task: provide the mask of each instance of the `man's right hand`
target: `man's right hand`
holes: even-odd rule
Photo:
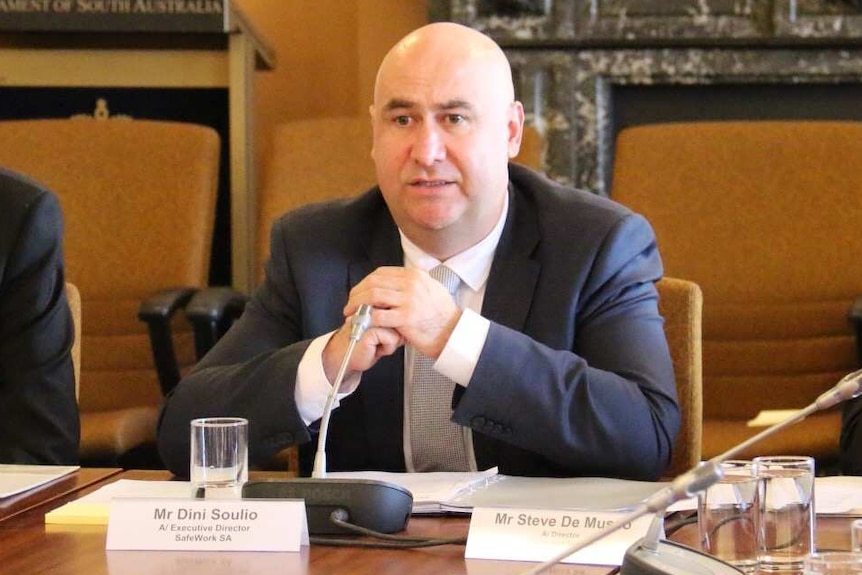
[[[363,372],[371,368],[380,357],[391,355],[404,343],[402,338],[397,331],[388,328],[374,327],[374,311],[372,311],[371,325],[356,344],[345,372],[345,380],[354,374]],[[353,317],[348,315],[344,324],[329,340],[324,348],[322,356],[324,370],[329,383],[333,384],[348,347]]]

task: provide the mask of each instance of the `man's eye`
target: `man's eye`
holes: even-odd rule
[[[410,121],[410,120],[409,116],[398,116],[393,119],[396,124],[404,126],[409,125]]]
[[[463,115],[459,114],[448,114],[447,117],[447,122],[452,125],[458,125],[463,123],[467,120]]]

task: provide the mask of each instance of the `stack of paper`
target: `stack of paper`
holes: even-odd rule
[[[0,498],[9,497],[40,486],[64,476],[77,470],[78,466],[27,465],[0,464]]]
[[[376,472],[377,471],[328,473],[328,477],[337,478],[367,479],[387,482],[406,488],[413,496],[413,514],[428,514],[441,513],[449,511],[469,513],[470,509],[459,506],[450,507],[448,504],[475,491],[486,488],[489,484],[500,480],[503,476],[497,475],[497,467],[481,472],[450,472],[404,473]]]
[[[105,486],[79,499],[70,502],[45,514],[45,524],[76,524],[107,525],[111,500],[116,497],[141,498],[148,498],[191,499],[190,483],[186,481],[155,481],[122,479]]]
[[[329,477],[371,479],[390,482],[408,489],[414,496],[413,514],[453,512],[457,513],[469,513],[473,507],[506,507],[619,511],[629,510],[649,496],[666,486],[666,483],[590,477],[574,478],[547,478],[498,475],[496,467],[483,472],[467,473],[402,473],[362,472],[330,473]]]

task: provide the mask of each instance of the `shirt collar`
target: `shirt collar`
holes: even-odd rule
[[[474,291],[480,291],[486,282],[489,275],[495,251],[501,237],[509,207],[509,198],[506,192],[503,209],[497,222],[489,234],[477,244],[443,262],[426,253],[409,239],[399,227],[399,233],[406,267],[415,267],[428,271],[442,263],[454,271],[466,285]]]

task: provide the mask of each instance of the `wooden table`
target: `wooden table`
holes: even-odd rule
[[[103,485],[105,480],[122,472],[121,469],[84,468],[44,485],[36,489],[5,498],[0,499],[0,521],[5,521],[32,508],[45,505],[59,498],[73,494],[96,484]]]
[[[99,526],[44,525],[44,513],[118,478],[139,479],[166,479],[166,472],[125,472],[118,475],[108,475],[85,488],[48,498],[43,503],[20,508],[13,516],[0,521],[0,572],[27,575],[35,573],[54,575],[194,575],[201,573],[220,575],[252,574],[257,575],[327,575],[345,573],[360,575],[517,575],[535,564],[517,562],[465,560],[463,546],[448,546],[409,550],[398,550],[313,546],[298,553],[105,551],[106,528]],[[456,537],[466,535],[470,521],[464,517],[415,517],[410,520],[406,535],[428,537]],[[818,523],[818,545],[834,549],[849,549],[849,519],[821,519]],[[615,571],[607,567],[560,565],[547,572],[556,575],[603,575]],[[673,538],[688,545],[696,545],[696,526],[689,525],[680,530]],[[80,470],[81,482],[92,480],[92,470]]]

